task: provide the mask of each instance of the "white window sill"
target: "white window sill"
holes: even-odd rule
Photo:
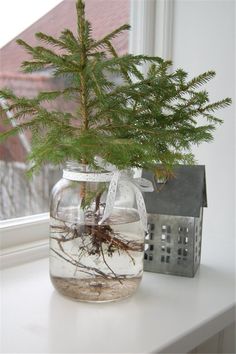
[[[48,274],[48,259],[46,258],[12,267],[1,271],[2,289],[1,293],[2,317],[1,352],[30,353],[40,352],[49,353],[83,353],[87,352],[118,353],[152,352],[171,353],[187,353],[204,341],[217,333],[234,321],[235,317],[235,283],[233,238],[224,241],[219,237],[208,236],[203,239],[203,252],[200,270],[194,278],[177,277],[151,273],[145,273],[140,288],[134,296],[122,302],[103,304],[88,304],[71,301],[59,295],[52,287]]]
[[[27,262],[44,257],[48,256],[48,246],[49,224],[49,214],[47,213],[6,220],[0,221],[0,244],[1,248],[0,255],[0,269],[21,264]]]

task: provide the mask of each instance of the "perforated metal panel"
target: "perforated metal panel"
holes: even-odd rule
[[[200,218],[162,215],[152,214],[148,214],[148,226],[149,230],[145,239],[144,270],[147,271],[193,277],[194,276],[200,263],[201,251],[202,226],[203,211],[201,207]]]

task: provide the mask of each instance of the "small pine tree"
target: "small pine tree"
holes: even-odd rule
[[[48,92],[41,92],[34,98],[18,97],[9,89],[0,90],[0,96],[8,102],[7,110],[12,112],[18,124],[0,135],[2,141],[8,137],[28,128],[32,133],[32,151],[29,155],[29,159],[32,163],[31,172],[37,171],[43,163],[60,164],[67,160],[82,162],[94,167],[94,157],[98,155],[119,169],[134,167],[152,169],[159,162],[169,169],[174,165],[181,163],[193,163],[194,159],[191,150],[191,145],[210,141],[216,125],[222,121],[213,115],[214,111],[228,106],[232,101],[228,98],[210,104],[207,91],[198,89],[216,75],[213,71],[206,72],[188,81],[186,72],[180,69],[170,73],[171,62],[157,57],[128,54],[119,57],[111,41],[122,32],[129,29],[129,25],[123,25],[99,40],[94,40],[91,36],[91,25],[85,18],[85,5],[83,0],[77,0],[76,5],[78,21],[77,34],[75,35],[68,29],[63,30],[58,39],[43,33],[36,33],[35,37],[48,45],[32,47],[22,40],[16,40],[33,58],[29,61],[23,61],[22,66],[24,72],[30,73],[43,69],[51,69],[55,77],[69,77],[69,84],[65,89]],[[77,102],[77,109],[75,113],[56,110],[49,110],[44,107],[45,101],[52,101],[60,97]],[[143,63],[148,63],[150,68],[145,78],[139,68]],[[122,77],[122,83],[115,86],[110,74]],[[198,125],[198,117],[205,117],[205,124]],[[54,48],[61,49],[56,52]]]

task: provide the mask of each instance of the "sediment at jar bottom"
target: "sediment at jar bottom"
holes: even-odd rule
[[[143,266],[144,234],[139,215],[135,210],[119,209],[114,210],[111,218],[102,225],[90,222],[84,223],[73,222],[67,213],[68,220],[59,215],[51,217],[50,258],[50,272],[54,287],[61,293],[66,296],[77,300],[98,302],[118,300],[129,296],[133,294],[137,288],[142,276]]]
[[[134,294],[139,285],[142,278],[141,276],[138,277],[114,279],[105,279],[102,277],[97,277],[88,279],[84,279],[68,278],[58,277],[51,275],[51,280],[53,284],[57,291],[63,295],[71,298],[78,301],[93,302],[109,302],[124,299]]]

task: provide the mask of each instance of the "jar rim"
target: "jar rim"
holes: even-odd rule
[[[106,173],[110,171],[108,171],[99,167],[96,168],[94,165],[94,167],[87,164],[84,164],[74,160],[67,160],[63,169],[69,171],[76,171],[82,173]]]
[[[117,170],[111,170],[107,169],[104,167],[94,165],[92,166],[88,164],[84,164],[78,161],[74,160],[70,160],[66,161],[64,166],[63,169],[64,171],[75,172],[90,174],[112,174]],[[129,169],[121,170],[120,171],[121,173],[127,175],[132,178],[133,176],[134,178],[134,170],[131,168],[127,168]]]

